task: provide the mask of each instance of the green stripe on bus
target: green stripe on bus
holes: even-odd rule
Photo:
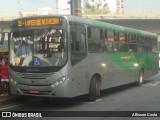
[[[141,68],[150,69],[155,68],[158,66],[155,64],[156,58],[157,60],[157,55],[155,54],[149,53],[151,54],[147,53],[142,53],[144,54],[140,53],[135,54],[133,53],[107,53],[107,54],[113,63],[115,63],[115,65],[116,65],[120,68],[128,71],[135,72],[139,72],[137,71]],[[134,64],[138,64],[139,65],[138,67],[134,66]]]

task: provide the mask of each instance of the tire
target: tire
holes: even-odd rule
[[[91,80],[89,92],[89,100],[92,102],[96,101],[97,97],[100,96],[100,84],[97,79],[96,77],[93,77]]]
[[[141,69],[138,76],[138,86],[142,86],[144,82],[144,71]]]

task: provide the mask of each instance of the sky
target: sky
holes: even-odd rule
[[[6,12],[9,11],[16,12],[20,10],[22,8],[23,11],[28,11],[35,10],[39,8],[50,7],[53,9],[55,9],[55,1],[57,0],[0,0],[0,12],[3,11],[3,12],[6,11]],[[160,4],[160,0],[123,0],[124,2],[124,8],[140,8],[153,7],[151,8],[155,7],[158,8]],[[107,0],[109,7],[111,8],[115,7],[116,0]],[[62,1],[64,0],[59,0]]]
[[[160,4],[160,0],[123,0],[124,2],[124,6],[123,10],[125,14],[159,14],[160,10],[159,6]]]
[[[124,7],[127,8],[137,8],[141,7],[145,8],[150,7],[154,7],[158,8],[160,4],[160,0],[123,0],[124,2]]]
[[[39,8],[50,7],[54,8],[53,7],[55,4],[55,0],[0,0],[0,11],[13,11],[11,12],[15,11],[19,11],[22,7],[22,10],[26,11],[35,10]]]

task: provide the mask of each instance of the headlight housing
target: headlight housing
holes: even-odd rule
[[[63,84],[65,82],[69,79],[67,76],[64,77],[58,80],[56,80],[52,86],[52,87],[56,86],[56,87]]]
[[[17,81],[12,79],[9,80],[15,85],[18,85]]]

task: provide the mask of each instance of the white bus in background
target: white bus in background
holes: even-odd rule
[[[5,41],[1,40],[0,47],[0,60],[1,60],[7,57],[8,59],[8,38],[10,33],[8,32],[4,32],[2,31],[0,34],[0,38],[5,39],[3,40]],[[1,33],[3,32],[3,34]],[[2,45],[2,43],[3,43],[3,44]]]

